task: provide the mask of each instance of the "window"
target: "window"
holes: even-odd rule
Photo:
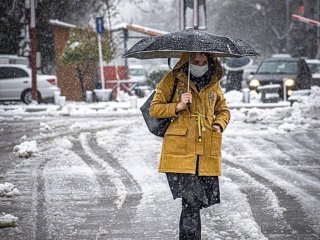
[[[21,69],[14,67],[1,67],[0,70],[0,79],[4,79],[17,78],[29,77],[27,72]]]
[[[293,61],[266,61],[261,64],[257,72],[259,74],[296,74],[298,73],[298,69],[297,62]]]
[[[320,64],[315,64],[311,63],[307,65],[309,66],[309,67],[312,73],[312,74],[319,73],[320,73]]]
[[[144,70],[142,69],[135,68],[131,68],[130,71],[130,75],[135,76],[143,76],[144,74]]]

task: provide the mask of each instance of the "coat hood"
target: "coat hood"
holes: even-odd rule
[[[220,63],[217,58],[212,54],[210,54],[209,57],[211,57],[212,60],[214,65],[215,70],[213,79],[214,81],[215,82],[220,80],[223,74],[223,69]],[[186,52],[181,55],[180,59],[174,67],[173,70],[173,72],[180,72],[184,64],[188,62],[189,56],[189,54],[190,53]]]

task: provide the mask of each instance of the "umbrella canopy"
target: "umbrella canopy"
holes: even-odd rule
[[[213,54],[218,57],[230,57],[253,56],[259,55],[249,44],[239,39],[216,35],[203,31],[191,29],[170,33],[154,37],[148,37],[143,39],[138,42],[122,56],[128,58],[148,59],[159,58],[179,58],[183,52],[203,52]]]
[[[253,60],[248,57],[241,57],[239,58],[234,58],[230,59],[226,62],[225,66],[224,66],[226,70],[231,71],[240,71],[249,66],[253,63]]]

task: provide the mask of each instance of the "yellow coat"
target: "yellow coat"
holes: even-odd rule
[[[222,67],[216,58],[212,56],[215,68],[215,73],[210,83],[198,92],[194,83],[190,81],[190,89],[192,96],[192,102],[190,110],[182,110],[176,116],[176,105],[180,101],[182,93],[187,92],[187,76],[181,68],[188,61],[188,54],[184,53],[172,71],[165,76],[157,86],[155,95],[150,107],[150,116],[160,118],[175,117],[166,132],[163,140],[161,156],[159,167],[159,172],[167,172],[195,174],[197,155],[199,155],[198,172],[200,176],[221,176],[221,148],[222,134],[217,131],[213,128],[213,124],[219,124],[224,130],[230,119],[230,113],[228,108],[219,83],[223,73]],[[175,78],[178,78],[178,85],[172,103],[167,103],[170,99]]]

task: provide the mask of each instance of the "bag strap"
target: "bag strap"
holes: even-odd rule
[[[173,101],[174,95],[176,91],[178,83],[178,79],[176,78],[175,77],[173,88],[172,94],[170,98],[169,103],[171,103]]]

